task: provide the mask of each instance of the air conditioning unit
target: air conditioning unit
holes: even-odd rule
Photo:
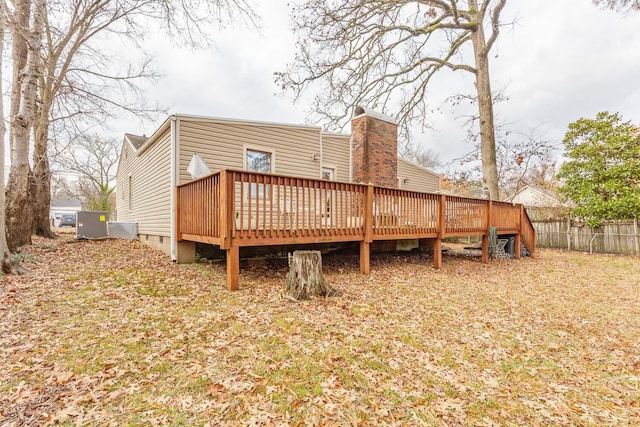
[[[76,213],[76,239],[90,239],[107,238],[108,236],[107,222],[109,214],[105,211],[80,211]]]

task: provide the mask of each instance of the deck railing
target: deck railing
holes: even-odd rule
[[[224,170],[177,187],[177,239],[217,244],[222,247],[353,241],[430,238],[463,235],[486,235],[490,226],[496,227],[499,233],[511,233],[521,235],[529,250],[535,251],[535,232],[521,205],[487,200],[401,190],[368,185],[231,170]]]
[[[233,238],[238,240],[239,246],[250,245],[278,244],[290,242],[356,240],[364,234],[364,202],[366,187],[354,184],[239,171],[226,171],[231,182],[233,193],[230,198],[234,205],[234,227]]]
[[[379,187],[373,187],[373,197],[371,209],[372,235],[373,240],[400,238],[417,238],[436,237],[438,233],[438,216],[440,200],[440,195]]]
[[[520,233],[524,244],[531,252],[534,252],[536,247],[536,239],[537,235],[533,225],[530,219],[526,210],[522,208],[521,217],[522,215],[521,224],[521,229]]]
[[[485,233],[488,228],[487,218],[488,200],[468,198],[453,196],[445,196],[445,235],[461,235],[480,234]]]
[[[520,229],[521,217],[521,210],[520,205],[513,204],[508,202],[492,201],[490,225],[497,228],[498,233],[505,234],[509,234],[518,233]]]
[[[177,198],[177,228],[179,232],[178,239],[201,241],[208,243],[218,244],[221,233],[220,212],[221,207],[220,198],[221,194],[220,187],[220,172],[201,178],[182,186],[178,187]]]

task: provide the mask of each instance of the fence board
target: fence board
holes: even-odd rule
[[[597,253],[624,254],[629,255],[638,254],[637,241],[639,237],[633,221],[610,221],[602,223],[599,227],[593,228],[581,222],[563,219],[548,221],[532,221],[537,235],[537,246],[543,248],[552,248]]]

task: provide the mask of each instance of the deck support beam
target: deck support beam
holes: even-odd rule
[[[520,259],[521,257],[521,237],[520,233],[515,235],[514,248],[514,255],[515,259]]]
[[[370,242],[360,241],[360,270],[361,274],[370,274]]]
[[[489,239],[488,240],[488,235],[484,234],[486,235],[482,235],[482,263],[488,263],[489,257],[489,247],[488,243]]]
[[[226,267],[227,287],[229,291],[234,291],[239,289],[239,265],[240,261],[239,252],[239,246],[232,246],[226,250]]]
[[[442,241],[440,238],[436,238],[434,242],[434,248],[433,252],[434,262],[434,268],[439,269],[442,267]]]

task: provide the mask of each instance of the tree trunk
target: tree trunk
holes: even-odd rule
[[[5,171],[4,161],[5,157],[5,140],[6,128],[4,120],[0,120],[0,265],[5,272],[5,267],[9,265],[10,257],[6,236],[6,204],[4,188],[5,188],[5,181],[4,177]],[[0,18],[0,93],[3,93],[3,62],[4,46],[5,24],[4,18]],[[4,103],[0,101],[0,118],[4,118]],[[0,16],[4,17],[5,13],[4,6],[4,1],[0,5]]]
[[[42,32],[46,10],[45,0],[37,0],[35,4],[33,29],[29,27],[28,16],[25,25],[14,30],[14,36],[20,33],[28,38],[26,45],[26,50],[20,52],[20,62],[26,56],[24,69],[20,72],[21,78],[18,99],[14,98],[15,88],[12,92],[12,114],[16,101],[19,106],[18,111],[11,118],[11,159],[12,163],[7,192],[7,242],[10,250],[14,251],[21,246],[31,243],[32,223],[32,207],[28,196],[30,183],[29,150],[30,135],[35,116],[36,104],[37,86],[40,62]],[[30,0],[22,0],[16,5],[16,9],[23,8],[22,2],[30,3]]]
[[[31,6],[31,1],[23,0],[18,0],[15,4],[15,11],[13,16],[12,47],[12,89],[11,94],[10,117],[11,120],[16,117],[20,108],[20,98],[21,84],[23,76],[23,70],[26,64],[28,48],[26,36],[29,30],[29,21]],[[9,136],[11,153],[15,148],[13,131],[11,131]]]
[[[478,17],[478,26],[472,33],[472,41],[475,59],[476,77],[476,86],[478,98],[478,103],[480,127],[481,156],[482,166],[483,184],[488,188],[490,199],[498,201],[500,197],[499,193],[494,122],[493,102],[490,84],[488,53],[483,26],[483,17]]]
[[[342,296],[341,292],[332,288],[326,284],[322,271],[322,260],[320,251],[295,251],[290,259],[290,269],[286,279],[286,288],[289,294],[297,300],[306,300],[316,296]]]
[[[49,238],[55,237],[55,235],[51,230],[49,215],[51,199],[50,180],[51,176],[49,162],[47,154],[48,144],[48,121],[44,115],[44,111],[40,110],[38,122],[34,129],[33,179],[30,188],[31,193],[29,197],[33,205],[33,213],[32,232],[37,235]]]

